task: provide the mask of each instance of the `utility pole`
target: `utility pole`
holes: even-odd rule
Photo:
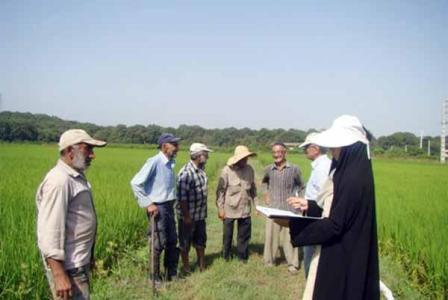
[[[431,156],[430,146],[431,144],[431,140],[428,138],[427,150],[428,156]]]
[[[442,116],[441,129],[441,139],[440,158],[441,162],[443,165],[446,161],[447,156],[446,145],[446,133],[448,118],[448,100],[443,101],[442,109],[442,113],[441,118]]]
[[[423,131],[419,132],[421,133],[420,136],[420,149],[424,148],[423,147]]]

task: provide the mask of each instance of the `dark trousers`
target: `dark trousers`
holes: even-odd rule
[[[173,206],[174,201],[171,201],[163,203],[155,203],[158,209],[158,213],[155,217],[154,240],[154,254],[155,258],[154,269],[154,276],[160,277],[160,257],[162,252],[164,251],[164,264],[165,272],[169,278],[173,276],[177,275],[177,268],[179,252],[177,248],[177,236],[176,229]],[[149,228],[148,235],[149,239],[149,243],[151,243],[151,228]],[[148,213],[148,218],[150,221],[150,216]]]
[[[233,229],[235,220],[237,220],[237,253],[239,259],[245,261],[248,259],[249,249],[249,243],[251,236],[251,218],[250,217],[246,218],[241,218],[235,219],[229,218],[225,218],[223,222],[223,256],[225,259],[229,259],[232,245],[233,233]]]

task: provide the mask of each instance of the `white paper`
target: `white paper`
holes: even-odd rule
[[[272,208],[265,207],[256,205],[256,210],[260,212],[264,215],[270,218],[293,218],[314,219],[322,219],[322,217],[318,217],[304,216],[303,215],[294,213],[290,211]]]

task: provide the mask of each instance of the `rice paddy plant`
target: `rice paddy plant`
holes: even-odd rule
[[[377,220],[381,253],[391,254],[405,266],[408,274],[402,274],[412,278],[415,285],[423,288],[428,297],[444,299],[447,295],[448,273],[447,259],[448,255],[448,168],[437,164],[414,162],[373,159],[376,188]],[[54,165],[58,157],[56,145],[36,145],[0,144],[0,299],[41,299],[49,296],[41,260],[36,245],[35,223],[36,219],[35,194],[37,187],[45,175]],[[123,251],[144,245],[147,223],[144,211],[138,207],[129,185],[130,180],[148,158],[158,152],[155,148],[108,147],[96,150],[97,157],[86,174],[91,183],[98,219],[98,234],[95,252],[102,274],[106,274]],[[209,200],[209,218],[215,218],[214,193],[217,177],[231,153],[212,152],[206,168],[210,183]],[[250,161],[256,170],[259,183],[262,169],[272,162],[270,153],[268,148]],[[300,167],[305,179],[309,177],[310,163],[301,153],[291,151],[287,159]],[[208,229],[211,243],[219,243],[214,246],[218,250],[222,232],[220,222],[210,222]],[[184,150],[177,155],[176,173],[188,159],[188,153]],[[262,230],[255,230],[253,240],[262,241]],[[254,227],[263,227],[263,220],[254,220]]]

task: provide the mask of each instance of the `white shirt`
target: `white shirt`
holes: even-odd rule
[[[306,186],[305,193],[305,199],[310,200],[316,200],[320,190],[324,183],[328,178],[331,165],[331,160],[325,155],[321,155],[314,160],[311,164],[312,169],[311,174]]]

